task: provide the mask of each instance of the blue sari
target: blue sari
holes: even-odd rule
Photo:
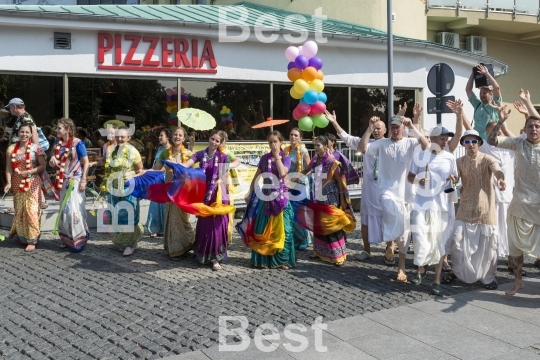
[[[154,202],[150,202],[146,224],[147,231],[151,234],[164,234],[164,221],[165,217],[164,204]],[[154,166],[158,160],[163,150],[164,150],[162,146],[159,146],[156,153],[154,160],[153,165]]]

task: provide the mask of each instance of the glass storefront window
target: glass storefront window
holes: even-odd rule
[[[32,115],[38,126],[44,126],[63,116],[63,86],[62,77],[22,75],[0,75],[0,100],[6,105],[13,97],[21,98],[25,103],[27,112]],[[9,114],[0,113],[0,120],[2,120],[2,125],[10,128],[15,119]]]
[[[69,77],[69,115],[75,122],[77,126],[84,127],[89,130],[96,130],[107,120],[113,119],[118,115],[134,117],[136,127],[164,125],[168,119],[165,88],[156,80],[110,79]]]

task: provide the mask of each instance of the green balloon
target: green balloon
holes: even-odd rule
[[[312,120],[314,125],[320,128],[323,128],[325,127],[330,123],[324,114],[319,114],[314,116],[313,116]]]
[[[303,116],[305,117],[300,118],[298,122],[298,127],[303,131],[311,131],[313,127],[313,122],[312,118],[308,116]]]

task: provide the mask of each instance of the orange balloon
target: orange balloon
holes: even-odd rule
[[[172,107],[177,105],[177,102],[176,101],[168,100],[166,103],[166,105]]]
[[[287,76],[292,82],[294,82],[299,79],[302,78],[302,71],[297,68],[293,68],[289,70],[288,69]]]
[[[313,67],[306,67],[303,71],[302,75],[304,79],[305,80],[309,82],[315,80],[317,77],[317,69],[316,69]]]
[[[316,79],[323,80],[324,77],[324,73],[320,70],[317,71]]]

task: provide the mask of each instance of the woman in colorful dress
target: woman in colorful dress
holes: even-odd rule
[[[83,250],[89,238],[90,234],[86,219],[86,210],[85,206],[86,198],[85,192],[86,186],[86,177],[89,165],[86,149],[84,142],[74,136],[76,128],[71,119],[63,118],[57,121],[57,142],[53,148],[54,152],[49,162],[50,166],[56,168],[55,190],[60,193],[60,210],[57,221],[58,227],[54,229],[54,233],[59,235],[62,241],[61,248],[67,248],[73,252],[78,252]]]
[[[291,159],[291,168],[288,174],[299,173],[308,168],[310,161],[310,156],[305,146],[301,143],[302,137],[302,131],[296,127],[290,130],[290,145],[284,148],[284,154],[289,156]],[[312,243],[312,233],[303,228],[300,224],[293,222],[294,240],[296,248],[300,250],[304,250]],[[303,190],[289,189],[290,195],[301,197],[300,201],[309,198],[309,184],[306,177],[305,181],[301,181],[294,187],[302,187]]]
[[[195,240],[195,233],[190,221],[189,215],[172,202],[169,202],[164,205],[165,219],[163,242],[164,248],[172,259],[176,260],[181,256],[185,254],[193,248],[193,244]],[[152,169],[161,171],[164,167],[163,160],[179,163],[179,164],[187,162],[192,157],[192,152],[185,148],[184,143],[187,137],[187,133],[183,127],[177,127],[172,134],[172,142],[171,147],[162,151],[158,161]],[[174,177],[174,173],[169,167],[165,166],[166,170],[165,181],[168,182],[172,181]]]
[[[359,184],[359,177],[358,173],[354,168],[354,167],[346,156],[335,148],[337,140],[336,136],[326,132],[325,136],[328,140],[328,151],[335,159],[341,163],[342,172],[346,178],[346,185]]]
[[[328,139],[324,136],[318,136],[314,141],[315,152],[316,156],[311,160],[310,166],[304,173],[311,173],[310,186],[311,201],[308,207],[312,218],[308,219],[304,218],[300,223],[304,226],[308,224],[313,228],[313,253],[310,257],[329,262],[339,266],[343,265],[346,259],[346,251],[345,232],[351,232],[355,227],[354,218],[351,213],[350,199],[341,165],[328,151]],[[298,216],[306,212],[300,211]]]
[[[4,188],[5,193],[12,188],[13,181],[13,188],[14,216],[9,238],[14,239],[25,245],[27,245],[25,251],[29,252],[34,251],[40,236],[41,216],[43,211],[40,204],[45,200],[41,189],[42,185],[42,181],[39,174],[45,170],[46,166],[45,154],[39,144],[32,144],[32,126],[25,124],[20,126],[18,133],[19,140],[8,147],[6,161],[6,178],[7,182]]]
[[[230,205],[228,197],[222,194],[227,194],[226,183],[226,173],[229,167],[233,168],[241,164],[231,151],[224,153],[220,149],[225,140],[220,131],[214,130],[211,134],[208,147],[204,150],[196,152],[183,166],[190,167],[198,162],[206,177],[206,186],[207,190],[203,201],[205,205],[215,207],[221,204]],[[220,263],[227,258],[227,250],[229,242],[229,236],[228,232],[229,224],[229,214],[222,215],[214,215],[203,217],[198,217],[195,233],[195,238],[194,249],[195,255],[201,264],[212,264],[212,269],[217,270],[221,269]]]
[[[139,223],[139,218],[140,210],[139,199],[127,193],[130,189],[124,189],[124,185],[126,180],[144,171],[141,157],[138,151],[129,142],[128,128],[124,126],[117,129],[116,134],[116,146],[109,150],[105,165],[106,177],[103,181],[107,185],[107,178],[112,175],[114,177],[112,182],[108,182],[113,186],[108,190],[108,205],[112,215],[116,213],[117,218],[117,222],[113,221],[113,225],[109,225],[111,228],[110,234],[115,245],[123,249],[123,256],[131,256],[137,247],[137,242],[144,236],[144,228]],[[120,208],[115,211],[116,205],[122,202],[127,202],[131,205],[130,209]],[[123,231],[117,231],[116,224],[124,227]],[[129,231],[125,231],[126,227],[133,228]]]
[[[162,236],[164,229],[164,221],[165,217],[164,212],[164,204],[157,203],[152,201],[150,203],[146,225],[147,229],[150,234],[150,237],[154,238],[158,236]],[[172,140],[172,136],[169,129],[162,129],[159,134],[159,145],[156,152],[152,166],[156,166],[159,160],[162,151],[168,149]]]
[[[291,158],[283,154],[281,147],[285,139],[279,131],[272,131],[268,137],[270,152],[262,156],[257,170],[245,199],[248,205],[243,219],[236,227],[246,245],[252,249],[251,262],[253,266],[264,268],[278,268],[287,270],[296,265],[296,255],[293,236],[293,222],[294,216],[292,208],[288,200],[288,189],[285,183],[285,178],[291,165]],[[271,189],[254,190],[260,178],[259,174],[263,177],[264,183],[272,185]]]

